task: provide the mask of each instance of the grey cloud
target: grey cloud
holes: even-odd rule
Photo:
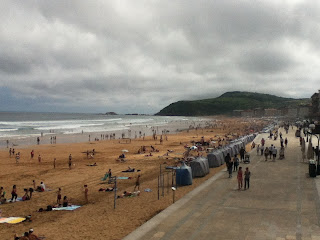
[[[272,1],[211,1],[207,0],[193,1],[96,1],[90,2],[72,0],[68,1],[4,1],[0,13],[0,66],[0,87],[11,89],[9,93],[22,99],[31,99],[30,104],[37,108],[74,109],[90,112],[107,108],[119,112],[128,112],[134,110],[146,113],[154,113],[174,101],[215,97],[226,91],[241,90],[249,90],[286,96],[309,97],[313,91],[306,83],[314,84],[319,77],[317,69],[320,63],[318,41],[319,4],[313,1],[295,3]]]

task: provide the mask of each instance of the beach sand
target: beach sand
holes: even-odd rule
[[[268,123],[262,121],[231,118],[220,118],[218,126],[214,128],[193,130],[167,135],[168,140],[160,144],[160,135],[155,142],[150,135],[143,139],[134,139],[128,144],[118,139],[113,140],[95,141],[80,143],[70,143],[28,146],[17,148],[15,152],[21,152],[21,158],[17,164],[14,157],[9,158],[8,149],[1,149],[0,154],[0,186],[3,186],[6,192],[6,197],[10,199],[12,186],[16,183],[18,191],[18,196],[22,197],[24,188],[32,187],[32,180],[35,180],[38,186],[42,180],[51,191],[41,192],[34,192],[32,200],[1,205],[2,217],[22,217],[32,214],[32,222],[25,222],[17,224],[0,224],[0,233],[1,239],[12,239],[15,233],[21,234],[32,227],[37,235],[44,236],[48,239],[121,239],[149,219],[173,203],[171,187],[171,171],[165,172],[164,177],[164,197],[161,188],[159,201],[157,188],[160,164],[175,166],[178,162],[178,158],[182,158],[185,143],[192,147],[191,141],[199,141],[203,135],[205,140],[212,138],[216,139],[218,135],[222,137],[226,134],[236,134],[243,135],[260,129]],[[110,167],[114,176],[123,177],[132,177],[132,179],[118,180],[118,196],[124,191],[133,191],[137,175],[141,174],[140,196],[116,199],[116,209],[114,209],[114,192],[98,192],[99,188],[105,188],[113,185],[103,184],[101,180]],[[62,190],[62,196],[66,195],[73,204],[82,205],[82,207],[74,211],[62,211],[36,212],[40,208],[45,208],[56,203],[56,191],[60,186]],[[210,169],[210,174],[205,177],[194,179],[191,186],[178,187],[175,193],[175,200],[177,200],[225,167],[221,166],[220,168]],[[126,162],[120,162],[116,161],[123,149],[127,149]],[[89,194],[89,203],[85,204],[84,191],[84,184],[88,184]],[[94,149],[96,153],[93,159],[87,159],[86,151]],[[148,153],[142,154],[136,154],[141,146],[147,146]],[[129,167],[141,170],[141,172],[121,173]],[[152,152],[153,156],[146,156],[149,152],[151,144],[160,152]],[[68,155],[72,154],[72,170],[68,166]],[[31,160],[30,153],[33,148],[36,156]],[[42,160],[39,164],[37,158],[40,153]],[[56,157],[56,169],[53,168],[53,161]],[[99,166],[91,167],[86,165],[95,163]],[[174,151],[165,157],[167,150]],[[144,192],[149,187],[152,192]],[[168,189],[168,179],[170,184]]]

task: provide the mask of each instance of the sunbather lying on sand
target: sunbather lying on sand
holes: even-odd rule
[[[128,167],[128,169],[121,172],[134,172],[135,170],[135,168],[132,168]]]
[[[107,188],[103,189],[105,188],[101,188],[100,187],[99,192],[103,191],[107,191],[105,192],[109,191],[113,191],[116,189],[113,187],[109,187]]]
[[[132,192],[130,192],[124,191],[123,194],[118,196],[117,198],[122,198],[126,197],[139,196],[140,195],[140,191]]]
[[[95,164],[90,164],[86,166],[97,166],[97,163],[93,163]]]

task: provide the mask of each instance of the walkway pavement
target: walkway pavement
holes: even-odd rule
[[[308,164],[301,162],[301,153],[298,139],[294,138],[294,130],[290,130],[288,136],[282,128],[283,136],[288,138],[289,142],[285,159],[265,162],[263,156],[257,156],[255,151],[251,152],[251,164],[240,164],[250,169],[252,175],[249,190],[237,190],[236,173],[231,180],[224,169],[203,184],[169,207],[124,238],[125,240],[148,239],[156,240],[183,239],[195,240],[206,239],[230,240],[234,239],[257,240],[264,239],[289,240],[320,240],[320,204],[319,200],[320,184],[320,177],[315,179],[308,176]],[[279,148],[280,141],[266,140],[266,146],[273,144]],[[256,142],[260,141],[261,137],[267,138],[267,134],[261,134]]]

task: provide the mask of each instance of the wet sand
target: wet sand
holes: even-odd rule
[[[259,129],[267,124],[265,122],[241,119],[220,119],[217,127],[186,131],[167,135],[167,142],[163,136],[164,142],[160,144],[160,135],[156,141],[150,136],[134,139],[128,144],[119,139],[78,143],[68,143],[27,146],[15,150],[21,152],[21,158],[17,165],[14,158],[9,158],[8,149],[0,150],[0,183],[7,193],[7,198],[11,196],[12,185],[17,184],[18,196],[22,197],[24,188],[32,187],[32,180],[35,180],[38,186],[42,180],[51,191],[45,192],[35,192],[31,200],[27,201],[0,205],[3,217],[14,217],[32,215],[32,222],[26,222],[12,225],[0,224],[0,235],[5,239],[11,239],[15,233],[21,234],[30,228],[34,229],[37,235],[44,236],[48,239],[120,239],[174,202],[171,189],[171,171],[165,172],[164,177],[164,188],[160,190],[160,200],[158,200],[158,193],[157,189],[160,164],[174,166],[182,156],[185,144],[192,145],[191,141],[199,141],[203,135],[205,140],[219,136],[230,135],[243,135]],[[124,191],[133,191],[137,175],[141,174],[140,196],[116,199],[116,207],[114,211],[114,192],[98,192],[99,188],[105,188],[113,185],[103,184],[101,180],[110,167],[114,176],[133,178],[126,180],[118,180],[118,196]],[[35,212],[40,208],[45,208],[56,203],[56,191],[60,186],[62,190],[62,196],[67,196],[73,204],[82,205],[82,207],[74,211]],[[177,200],[222,169],[224,166],[210,170],[210,174],[202,178],[196,178],[191,186],[178,187],[174,197]],[[115,161],[123,149],[127,149],[126,162]],[[85,203],[83,184],[88,184],[89,192],[89,204]],[[85,151],[93,149],[96,153],[93,159],[88,159]],[[121,173],[129,167],[141,170],[140,172],[128,173]],[[147,153],[137,155],[138,149],[142,146],[147,146]],[[68,168],[68,155],[72,154],[72,170]],[[160,151],[152,152],[152,156],[146,156],[151,149],[150,144]],[[30,153],[33,148],[36,156],[31,160]],[[98,166],[92,167],[86,165],[96,162]],[[41,164],[36,158],[40,154],[42,158]],[[53,168],[53,161],[56,157],[56,169]],[[173,150],[168,156],[164,156],[168,150]],[[144,192],[146,188],[151,188],[152,192]]]

